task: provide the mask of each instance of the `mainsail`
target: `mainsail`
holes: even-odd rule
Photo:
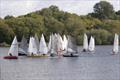
[[[16,36],[15,36],[10,48],[8,52],[8,55],[13,54],[11,55],[18,56],[18,44]]]
[[[28,47],[27,44],[27,40],[23,35],[19,48],[19,52],[21,53],[25,53],[26,55]]]
[[[84,34],[83,46],[83,50],[87,51],[88,49],[88,38],[86,34]]]
[[[51,45],[50,54],[57,54],[57,34],[52,34],[51,37]]]
[[[68,41],[66,36],[64,34],[63,39],[63,50],[67,50]]]
[[[51,34],[50,36],[48,46],[48,53],[51,49],[51,42],[52,44],[51,39]]]
[[[37,48],[37,54],[39,51],[39,46],[40,42],[39,44],[39,39],[36,33],[35,36],[35,40]]]
[[[30,37],[29,45],[28,49],[28,53],[31,54],[37,54],[37,48],[36,43],[34,37]]]
[[[119,51],[119,38],[118,34],[115,34],[114,40],[113,51],[114,53],[118,53]]]
[[[77,53],[77,48],[76,41],[74,40],[75,39],[70,36],[68,36],[68,40],[67,51],[69,53]]]
[[[89,51],[94,51],[95,49],[95,41],[93,37],[91,36],[89,44]]]
[[[63,48],[63,42],[62,38],[58,33],[57,35],[57,52],[58,54],[62,54]]]
[[[48,53],[48,49],[44,38],[44,35],[42,34],[39,47],[39,53],[42,54],[40,53],[44,54],[47,54]]]

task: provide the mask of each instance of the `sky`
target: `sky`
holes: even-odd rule
[[[28,13],[33,12],[37,10],[41,10],[42,8],[46,8],[50,6],[50,5],[54,5],[58,6],[60,10],[66,11],[71,13],[75,13],[79,15],[85,15],[89,13],[93,12],[93,6],[97,3],[101,1],[102,0],[0,0],[0,17],[4,18],[7,15],[11,15],[15,16],[15,17],[20,15],[24,15]],[[110,4],[112,4],[114,8],[115,12],[116,11],[120,10],[120,0],[103,0],[106,1],[110,2]]]

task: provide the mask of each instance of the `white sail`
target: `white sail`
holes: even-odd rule
[[[12,54],[14,56],[18,56],[18,44],[16,36],[15,36],[10,48],[8,52],[8,55]]]
[[[51,37],[51,45],[50,54],[57,54],[57,34],[52,34]]]
[[[57,36],[57,54],[62,54],[63,48],[63,42],[62,38],[58,33]]]
[[[19,50],[20,54],[22,52],[23,53],[27,53],[27,48],[28,48],[27,44],[27,40],[23,35],[20,45]]]
[[[51,47],[51,34],[50,36],[48,46],[48,51],[50,51]]]
[[[76,42],[74,38],[70,36],[68,36],[68,40],[67,49],[67,53],[75,53],[75,55],[77,51],[77,47]]]
[[[39,52],[43,54],[47,54],[48,53],[48,49],[44,38],[44,35],[42,34],[39,47]]]
[[[63,50],[63,42],[62,38],[58,33],[57,38],[57,51],[59,51]]]
[[[36,43],[34,37],[30,37],[29,43],[28,52],[30,54],[37,54],[37,48]]]
[[[36,33],[35,35],[35,40],[37,48],[37,54],[39,51],[39,39]]]
[[[89,51],[94,51],[95,49],[95,41],[93,37],[91,35],[89,46]]]
[[[83,45],[83,49],[87,51],[88,49],[88,38],[86,34],[84,34],[84,38]]]
[[[36,41],[34,37],[32,37],[32,41],[33,47],[33,53],[36,54],[38,53]]]
[[[28,53],[30,54],[33,53],[33,46],[32,41],[32,37],[30,37],[28,49]]]
[[[63,39],[63,49],[66,50],[67,48],[68,41],[66,36],[64,34]]]
[[[115,34],[114,40],[113,51],[113,52],[117,54],[119,51],[119,38],[118,34]]]

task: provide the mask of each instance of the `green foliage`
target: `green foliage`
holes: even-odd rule
[[[6,15],[4,19],[10,19],[15,17],[8,15],[7,16]]]
[[[11,43],[12,40],[15,35],[17,36],[18,40],[19,41],[20,41],[23,35],[27,37],[28,38],[37,34],[39,39],[42,33],[45,35],[47,42],[49,38],[49,35],[52,33],[58,33],[62,35],[64,34],[73,36],[77,40],[77,44],[79,45],[83,44],[83,34],[86,33],[87,33],[88,37],[90,38],[91,35],[95,37],[96,44],[112,44],[114,33],[116,33],[120,34],[120,18],[119,11],[114,14],[114,18],[112,18],[114,12],[113,9],[112,5],[107,2],[103,1],[101,1],[94,6],[95,12],[96,13],[89,13],[88,15],[84,16],[79,16],[76,14],[72,14],[67,12],[61,11],[60,11],[58,7],[53,5],[48,8],[45,8],[39,11],[34,12],[24,15],[16,17],[16,18],[11,16],[7,16],[3,19],[0,18],[0,43],[5,43],[3,42]],[[103,9],[103,12],[101,12],[101,9]],[[101,6],[101,8],[97,7],[100,6]],[[99,13],[99,17],[98,15]]]
[[[6,42],[9,43],[11,42],[11,38],[12,38],[14,34],[12,29],[6,24],[5,23],[3,20],[0,20],[0,43]]]
[[[94,6],[94,10],[95,16],[96,17],[100,19],[112,19],[114,17],[114,13],[113,6],[108,2],[104,1],[100,1],[100,2],[95,4]]]

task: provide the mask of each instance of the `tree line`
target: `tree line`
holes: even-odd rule
[[[39,39],[42,33],[45,35],[46,41],[50,40],[49,39],[49,35],[53,33],[58,33],[61,35],[66,34],[64,35],[69,35],[73,36],[76,40],[78,45],[81,45],[83,42],[83,35],[85,32],[88,36],[89,38],[92,34],[93,37],[95,37],[96,44],[103,45],[107,44],[111,44],[113,43],[114,33],[116,33],[120,34],[120,10],[119,10],[115,12],[113,7],[109,2],[103,1],[101,1],[97,3],[93,6],[94,12],[88,14],[83,16],[83,15],[72,14],[67,12],[61,11],[57,6],[53,5],[47,8],[42,8],[44,9],[40,10],[16,17],[9,15],[5,16],[4,19],[0,18],[0,43],[3,44],[10,44],[14,36],[16,35],[19,42],[21,40],[22,36],[24,36],[28,38],[31,36],[38,35]]]

